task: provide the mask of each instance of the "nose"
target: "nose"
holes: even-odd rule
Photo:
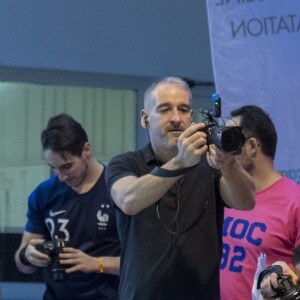
[[[66,180],[68,176],[62,172],[56,171],[56,173],[60,181],[62,182],[66,181]]]
[[[173,124],[171,125],[176,125],[176,126],[180,125],[181,121],[181,119],[179,113],[177,109],[174,109],[172,112],[171,120],[169,121]]]

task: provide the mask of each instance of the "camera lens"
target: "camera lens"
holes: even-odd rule
[[[52,267],[52,272],[54,281],[61,281],[65,279],[65,271],[62,267],[56,268],[53,266]]]
[[[211,128],[211,137],[212,143],[214,143],[218,148],[230,153],[231,154],[235,155],[241,153],[241,149],[245,142],[245,139],[241,129],[242,128],[237,126],[231,127],[219,126],[215,126]]]
[[[238,127],[232,127],[230,128],[226,128],[222,133],[222,149],[230,153],[232,153],[240,150],[244,143],[244,138],[242,132],[241,132],[236,128]]]

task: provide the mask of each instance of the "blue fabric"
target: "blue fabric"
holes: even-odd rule
[[[115,219],[115,211],[113,206],[109,199],[105,182],[104,172],[93,188],[85,194],[78,194],[64,183],[60,182],[58,177],[54,176],[39,185],[31,194],[28,202],[29,206],[27,216],[28,220],[26,226],[26,231],[33,233],[45,235],[45,241],[54,238],[60,238],[65,239],[68,246],[78,249],[92,256],[119,256],[120,252],[120,248]],[[117,299],[118,276],[94,273],[88,274],[81,272],[77,272],[65,275],[65,279],[61,282],[53,281],[51,266],[45,269],[45,282],[47,286],[45,299]]]
[[[243,105],[254,104],[260,106],[269,113],[277,129],[279,138],[275,163],[277,169],[296,182],[300,183],[300,158],[298,154],[300,146],[300,140],[297,135],[300,127],[300,107],[299,103],[300,87],[300,74],[299,70],[300,52],[300,8],[298,0],[282,1],[278,0],[270,1],[265,0],[255,1],[227,1],[221,0],[215,1],[207,0],[208,16],[215,83],[217,91],[222,99],[222,115],[226,121],[231,110]]]

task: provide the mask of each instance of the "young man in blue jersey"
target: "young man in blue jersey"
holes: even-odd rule
[[[15,259],[18,269],[25,274],[33,273],[39,267],[44,268],[44,280],[47,287],[43,299],[118,299],[119,266],[120,245],[116,228],[114,208],[110,202],[105,181],[105,166],[93,158],[91,145],[88,141],[87,134],[80,124],[67,114],[60,114],[50,119],[46,128],[41,135],[41,141],[46,162],[52,168],[55,175],[40,184],[29,196],[28,203],[27,221],[20,246],[15,255]]]

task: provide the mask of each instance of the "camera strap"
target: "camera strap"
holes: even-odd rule
[[[184,168],[175,170],[168,170],[163,168],[157,167],[156,167],[152,170],[150,174],[154,176],[167,178],[170,177],[176,177],[184,174],[188,172],[196,167],[197,167],[197,163],[196,165],[189,167]]]

